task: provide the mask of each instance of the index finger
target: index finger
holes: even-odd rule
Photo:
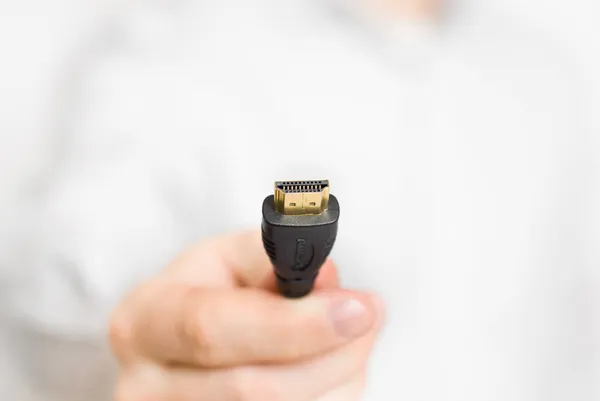
[[[243,287],[261,288],[276,293],[276,282],[272,266],[263,246],[260,230],[252,230],[215,237],[198,243],[192,246],[185,251],[171,263],[165,272],[165,276],[170,280],[184,284],[206,288]],[[339,280],[337,270],[333,263],[329,259],[321,268],[314,289],[330,289],[339,287]]]

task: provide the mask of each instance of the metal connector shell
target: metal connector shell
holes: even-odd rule
[[[313,181],[276,181],[274,195],[275,203],[275,209],[280,213],[287,215],[318,215],[323,213],[328,208],[330,191],[329,180],[315,180]]]

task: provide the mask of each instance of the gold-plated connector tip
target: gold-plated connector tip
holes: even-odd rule
[[[323,213],[328,208],[330,189],[328,180],[317,180],[315,181],[277,181],[275,184],[275,207],[278,212],[287,215],[318,215]]]

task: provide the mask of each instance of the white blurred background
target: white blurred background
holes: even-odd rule
[[[562,44],[572,55],[582,72],[583,78],[590,90],[590,103],[593,108],[591,113],[597,133],[600,126],[600,27],[597,22],[600,15],[600,2],[593,0],[574,0],[570,1],[552,0],[482,0],[493,2],[506,9],[525,21],[531,26],[536,26],[542,31],[553,37],[552,39]]]
[[[142,1],[176,3],[181,0],[10,0],[0,0],[0,91],[0,120],[2,128],[0,132],[0,188],[16,189],[31,169],[30,160],[23,155],[31,155],[33,160],[42,160],[36,152],[48,148],[42,145],[47,138],[43,134],[54,121],[53,107],[61,107],[54,103],[50,104],[40,93],[52,94],[57,77],[65,78],[62,63],[81,43],[82,38],[93,34],[92,29],[97,29],[98,18],[110,18],[111,13],[117,13],[128,4]],[[596,132],[600,132],[600,27],[597,21],[600,16],[600,2],[592,0],[477,0],[505,13],[509,13],[561,45],[581,72],[581,79],[588,90],[590,110]],[[4,209],[1,205],[11,200],[9,194],[4,190],[0,199],[0,210]]]
[[[137,2],[175,4],[187,0],[0,0],[0,223],[12,217],[7,213],[22,191],[30,189],[24,185],[41,170],[53,164],[55,158],[60,158],[61,138],[46,134],[67,131],[61,129],[61,110],[73,106],[61,103],[69,101],[70,82],[78,82],[72,77],[87,60],[85,50],[90,40],[118,15],[128,6]],[[469,0],[488,3],[491,8],[511,15],[530,28],[534,29],[558,45],[579,72],[576,78],[585,87],[589,108],[588,112],[595,133],[600,132],[600,26],[598,22],[600,15],[600,3],[596,0]],[[137,27],[141,36],[154,35],[158,41],[161,35],[160,26],[152,25],[150,17]],[[0,238],[0,246],[11,246],[10,238]],[[0,229],[0,236],[13,234]],[[56,93],[60,93],[65,96],[57,98]],[[0,383],[4,378],[0,374]]]

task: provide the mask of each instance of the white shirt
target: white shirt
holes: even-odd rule
[[[44,184],[8,214],[17,222],[6,230],[3,252],[7,352],[3,359],[11,376],[3,385],[11,400],[109,401],[114,369],[105,339],[107,315],[127,290],[157,271],[187,243],[221,232],[259,226],[261,203],[276,179],[329,178],[342,207],[339,237],[333,254],[346,286],[378,291],[388,303],[389,320],[373,358],[365,400],[547,401],[592,399],[597,348],[594,327],[598,312],[592,251],[591,153],[572,72],[551,46],[529,31],[466,4],[457,4],[442,25],[394,23],[332,1],[225,0],[196,2],[144,2],[111,16],[65,59],[67,79],[55,97],[65,106],[55,114],[61,123],[52,133],[66,139],[38,181]]]

